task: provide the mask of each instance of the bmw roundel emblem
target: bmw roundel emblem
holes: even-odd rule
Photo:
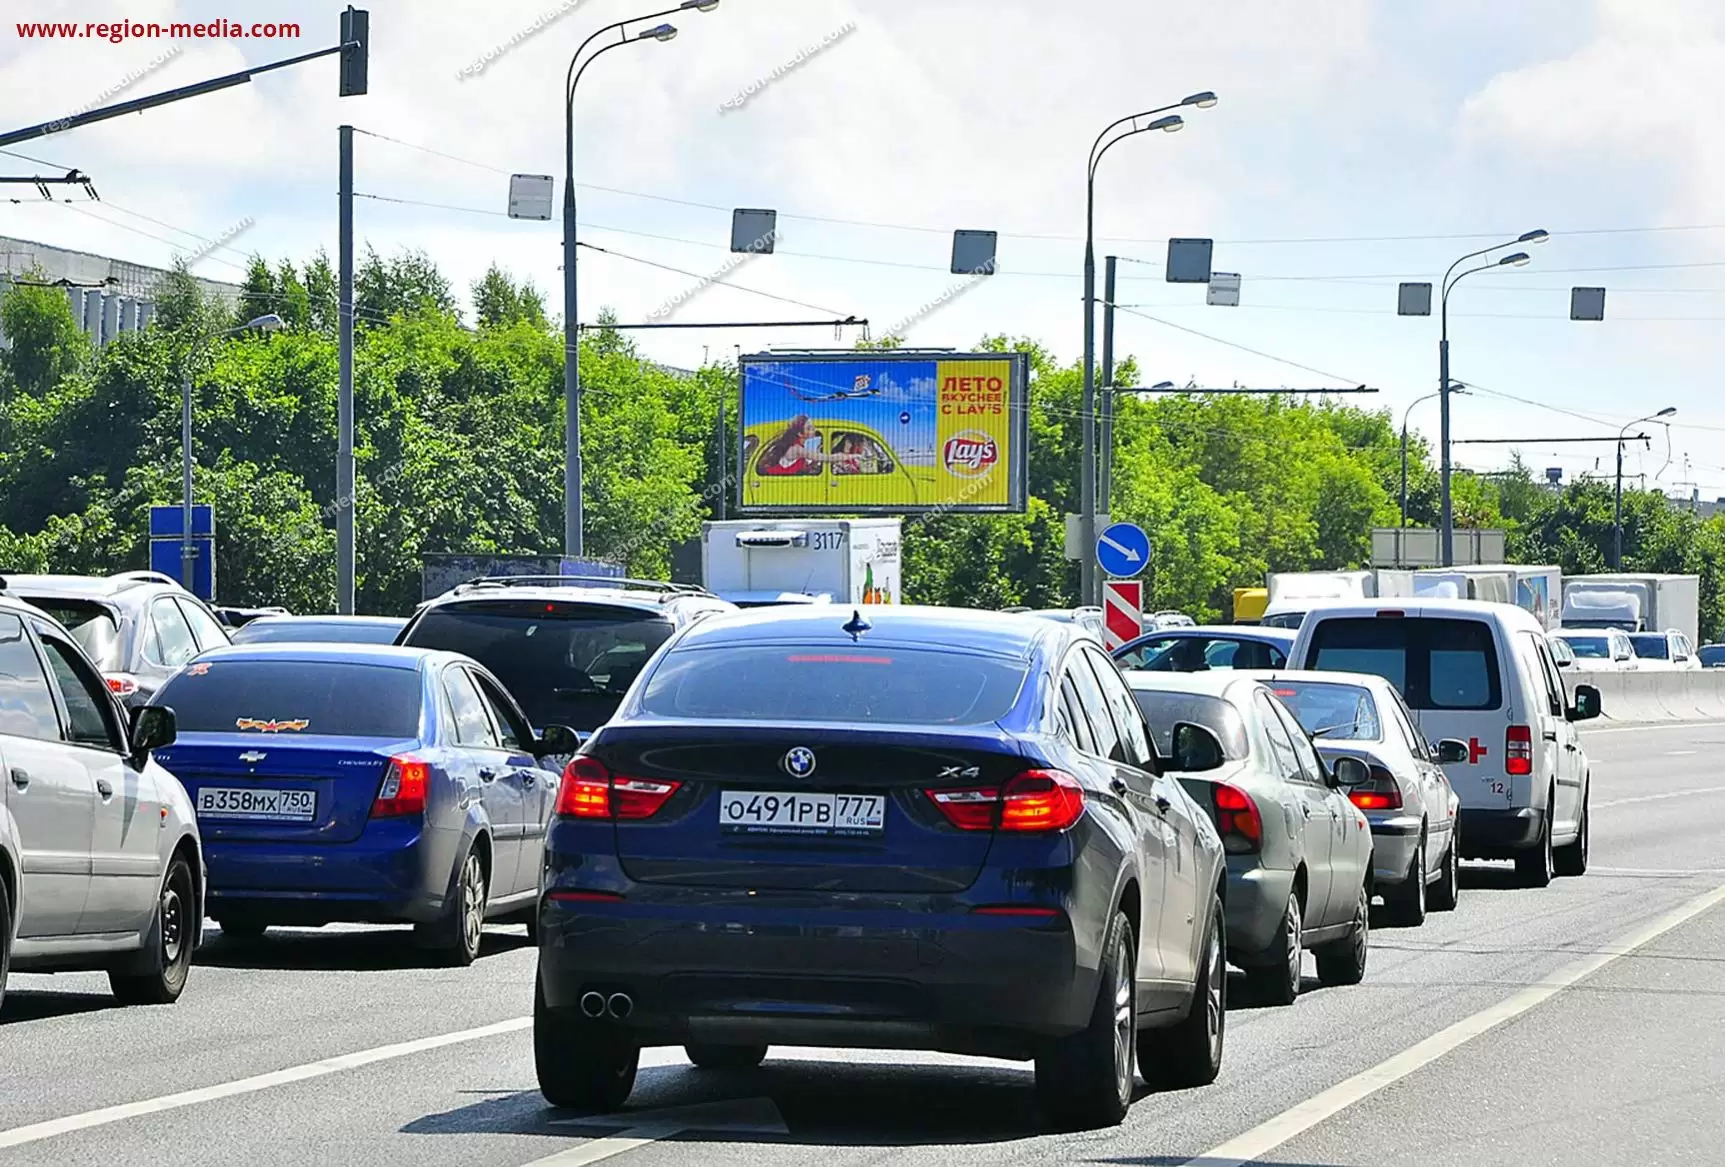
[[[812,750],[806,747],[795,747],[788,751],[781,760],[781,766],[788,775],[797,778],[806,778],[812,775],[816,768],[816,759]]]

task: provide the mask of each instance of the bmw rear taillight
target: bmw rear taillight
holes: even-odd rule
[[[1395,810],[1404,807],[1400,788],[1392,772],[1381,766],[1370,766],[1371,784],[1352,789],[1348,793],[1349,800],[1360,810]]]
[[[1262,820],[1254,799],[1242,789],[1226,784],[1218,784],[1212,788],[1217,817],[1217,824],[1226,850],[1231,853],[1249,853],[1258,851],[1262,843]]]
[[[658,813],[680,787],[681,783],[669,780],[653,780],[614,775],[596,757],[577,756],[566,767],[555,810],[556,815],[576,818],[638,820],[649,818]]]
[[[423,814],[426,805],[430,774],[428,762],[406,755],[391,758],[384,778],[371,810],[371,818],[399,817]]]
[[[1084,799],[1082,786],[1071,775],[1055,770],[1034,769],[1021,772],[1008,781],[1004,787],[984,787],[953,789],[930,789],[923,791],[952,825],[962,830],[979,831],[994,829],[1016,832],[1053,832],[1068,829],[1078,821],[1083,812]]]
[[[1530,727],[1512,725],[1506,730],[1505,763],[1506,773],[1511,776],[1527,776],[1532,774],[1532,739]]]

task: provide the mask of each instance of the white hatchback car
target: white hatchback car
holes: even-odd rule
[[[1575,668],[1588,671],[1634,671],[1640,666],[1628,634],[1619,629],[1609,628],[1566,628],[1550,635],[1567,644],[1575,657]]]
[[[128,717],[104,679],[64,627],[27,603],[0,595],[0,804],[0,998],[10,972],[106,970],[114,996],[124,1003],[172,1003],[182,994],[201,933],[205,890],[203,857],[193,806],[180,782],[151,758],[151,751],[173,742],[175,718],[167,708],[138,708]]]
[[[1427,741],[1455,739],[1468,744],[1467,759],[1445,765],[1446,772],[1460,800],[1458,844],[1463,858],[1513,859],[1524,885],[1545,887],[1555,874],[1580,875],[1587,869],[1589,840],[1589,764],[1575,724],[1600,715],[1599,690],[1581,683],[1568,696],[1539,620],[1517,606],[1476,601],[1411,598],[1355,602],[1318,608],[1307,615],[1289,657],[1289,668],[1375,674],[1389,680],[1403,696]]]

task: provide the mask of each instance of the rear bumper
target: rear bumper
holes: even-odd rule
[[[427,872],[427,856],[436,849],[419,821],[403,820],[370,823],[359,839],[347,844],[302,844],[226,841],[205,844],[209,872],[208,913],[217,919],[242,915],[283,924],[428,922],[437,919],[443,910],[450,872]]]
[[[633,884],[621,902],[577,903],[541,900],[539,970],[546,1003],[554,1009],[576,1010],[585,993],[628,993],[634,1006],[624,1023],[646,1046],[701,1041],[938,1050],[1011,1058],[1032,1057],[1040,1040],[1083,1029],[1094,1006],[1097,982],[1096,954],[1086,952],[1069,919],[978,916],[959,897],[732,890]]]
[[[1516,853],[1536,847],[1543,837],[1546,815],[1542,808],[1524,807],[1508,810],[1461,809],[1457,818],[1459,855],[1472,859],[1497,859],[1513,857]]]
[[[1238,966],[1249,967],[1263,963],[1265,950],[1270,948],[1280,928],[1294,881],[1294,872],[1245,865],[1231,857],[1227,875],[1228,882],[1225,908],[1228,960]]]
[[[1400,884],[1406,881],[1410,872],[1422,829],[1422,823],[1418,817],[1399,814],[1374,817],[1368,812],[1373,842],[1372,861],[1374,882],[1379,886]]]

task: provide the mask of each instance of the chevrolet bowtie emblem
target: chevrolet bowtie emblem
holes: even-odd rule
[[[255,764],[265,759],[267,755],[263,752],[259,751],[248,751],[239,755],[239,760],[251,764]]]

